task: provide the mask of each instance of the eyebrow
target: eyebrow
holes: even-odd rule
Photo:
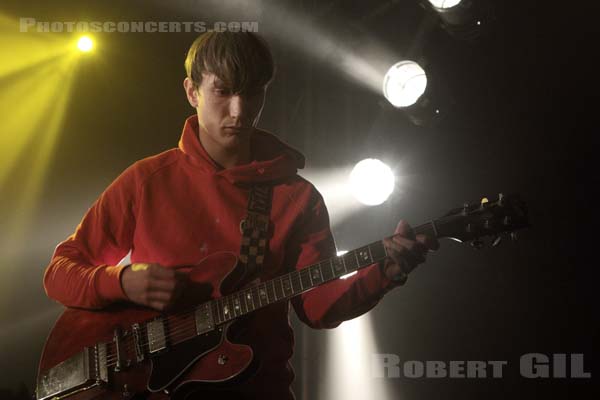
[[[217,78],[215,78],[212,83],[213,83],[213,86],[219,88],[226,88],[227,86],[223,81]]]

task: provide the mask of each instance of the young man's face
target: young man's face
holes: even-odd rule
[[[228,88],[212,73],[203,74],[201,85],[196,92],[193,88],[191,81],[188,77],[184,83],[190,104],[196,108],[201,129],[205,135],[207,140],[227,151],[236,151],[240,146],[248,144],[251,132],[257,124],[264,105],[266,91],[265,87],[255,89],[243,94],[235,94]]]

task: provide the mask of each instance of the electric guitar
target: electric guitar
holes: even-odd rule
[[[382,241],[377,241],[344,254],[242,289],[231,285],[240,273],[235,253],[214,253],[195,266],[186,268],[191,284],[186,293],[192,293],[185,306],[172,313],[160,313],[134,304],[118,304],[104,310],[97,311],[69,308],[59,317],[47,339],[39,365],[36,393],[37,400],[64,399],[74,400],[95,399],[126,400],[141,392],[162,392],[176,396],[194,385],[231,384],[244,379],[257,365],[251,346],[236,343],[227,336],[231,326],[246,315],[276,302],[284,301],[316,287],[383,260],[387,254]],[[484,198],[480,203],[468,204],[452,210],[443,217],[413,228],[414,232],[470,243],[478,249],[483,245],[482,237],[492,236],[494,246],[500,242],[501,234],[509,233],[514,237],[514,231],[529,226],[525,205],[517,196],[501,196],[492,202]],[[220,282],[215,288],[206,282]]]

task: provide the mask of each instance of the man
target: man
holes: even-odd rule
[[[299,269],[335,255],[336,250],[325,205],[316,188],[295,173],[304,166],[304,157],[271,134],[256,128],[263,108],[267,89],[275,70],[270,50],[264,41],[254,33],[224,33],[202,34],[191,46],[185,64],[187,74],[184,84],[187,99],[197,113],[186,120],[179,147],[140,161],[131,166],[112,183],[88,211],[75,233],[57,247],[44,279],[46,294],[67,306],[100,309],[116,302],[131,302],[161,311],[168,310],[185,289],[186,277],[172,267],[196,264],[211,253],[240,251],[240,222],[246,217],[249,188],[256,183],[273,187],[267,253],[255,279],[265,281],[295,268]],[[293,351],[293,334],[287,318],[290,303],[303,323],[315,328],[332,328],[371,309],[388,290],[405,282],[406,273],[425,260],[426,251],[438,247],[435,239],[412,235],[410,227],[401,221],[396,231],[400,235],[384,241],[389,256],[385,263],[369,266],[348,279],[333,281],[286,302],[276,303],[254,312],[244,324],[240,339],[251,345],[261,364],[257,373],[228,393],[236,398],[294,398],[289,388],[294,376],[288,361]],[[131,250],[131,266],[116,265]]]

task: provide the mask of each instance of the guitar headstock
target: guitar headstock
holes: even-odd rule
[[[435,221],[438,237],[446,237],[461,242],[471,241],[474,247],[479,248],[483,246],[482,238],[490,236],[495,237],[492,243],[493,247],[501,242],[501,234],[509,233],[512,239],[516,238],[515,231],[529,226],[526,205],[518,196],[500,194],[495,201],[491,201],[486,198],[477,203],[467,204],[460,208],[453,209],[443,217]]]

